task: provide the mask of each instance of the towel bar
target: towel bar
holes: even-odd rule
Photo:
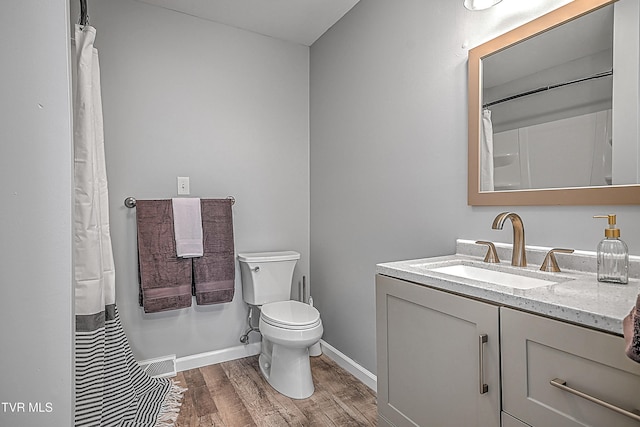
[[[126,197],[124,201],[124,206],[128,208],[135,208],[137,202],[135,198],[133,197]],[[231,204],[234,205],[235,203],[235,198],[232,196],[228,196],[226,199],[231,200]]]

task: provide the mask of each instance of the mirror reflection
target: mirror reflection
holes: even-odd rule
[[[603,186],[612,184],[612,154],[613,150],[612,127],[613,40],[614,20],[612,4],[482,59],[483,140],[481,161],[483,174],[481,184],[483,191],[492,191],[570,187]]]
[[[640,204],[640,28],[640,5],[637,0],[574,0],[564,6],[474,48],[469,51],[469,145],[468,204],[473,205],[575,205]]]

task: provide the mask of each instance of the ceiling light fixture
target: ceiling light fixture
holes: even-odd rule
[[[503,0],[463,0],[464,7],[472,11],[481,10],[487,9],[501,2]]]

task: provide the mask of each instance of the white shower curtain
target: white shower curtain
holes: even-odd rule
[[[493,148],[493,130],[491,118],[491,111],[488,109],[484,109],[482,119],[481,152],[481,157],[480,161],[481,171],[480,181],[481,179],[480,191],[494,191],[494,171]]]
[[[75,43],[74,150],[75,197],[74,204],[74,272],[76,328],[75,375],[76,404],[75,409],[75,426],[134,426],[139,427],[172,426],[176,418],[183,390],[170,380],[151,378],[140,369],[133,356],[120,322],[115,302],[115,273],[109,226],[107,180],[106,174],[98,52],[93,45],[96,33],[93,27],[76,25]]]

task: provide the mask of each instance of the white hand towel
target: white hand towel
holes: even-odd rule
[[[174,219],[174,229],[175,235],[177,256],[183,258],[203,257],[203,237],[201,211],[201,203],[199,198],[172,198],[172,204]]]

